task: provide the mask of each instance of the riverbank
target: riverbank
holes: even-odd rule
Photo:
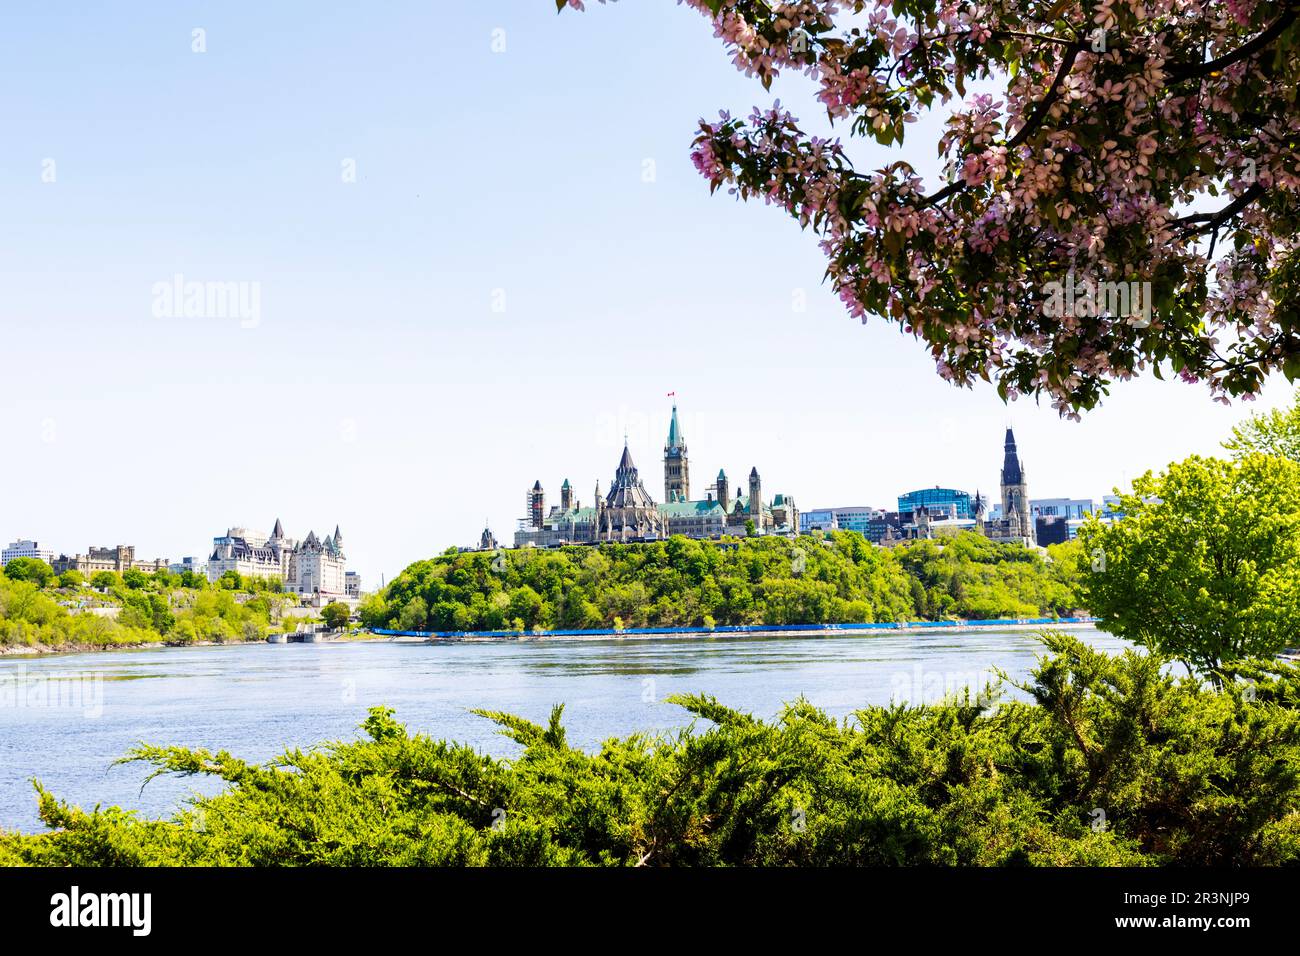
[[[234,647],[269,643],[265,637],[253,640],[230,640],[224,641],[202,640],[180,642],[176,641],[157,641],[127,642],[111,644],[75,644],[53,645],[38,644],[24,645],[0,645],[0,658],[15,657],[42,657],[52,655],[68,655],[118,651],[133,651],[157,649],[180,649],[196,647]],[[321,635],[318,643],[338,643],[362,641],[379,641],[384,639],[365,630],[351,633]]]
[[[650,628],[615,630],[520,632],[403,632],[374,629],[320,635],[314,643],[351,643],[364,642],[410,644],[553,642],[664,639],[691,639],[726,637],[780,638],[787,637],[912,635],[941,633],[964,634],[990,630],[1031,632],[1046,629],[1094,629],[1096,620],[1089,618],[1044,619],[1019,620],[766,626],[762,625],[728,626],[711,628]],[[287,642],[260,639],[249,641],[161,641],[74,645],[0,645],[0,658],[85,654],[102,652],[201,647],[228,647]]]
[[[922,634],[962,634],[992,631],[1020,631],[1096,629],[1096,619],[1079,617],[1056,619],[1049,618],[1010,620],[917,622],[854,624],[749,625],[708,628],[672,628],[606,629],[527,632],[408,632],[374,629],[370,633],[397,643],[465,643],[598,641],[648,639],[693,639],[719,637],[787,637],[915,635]]]
[[[258,642],[232,641],[220,642],[210,641],[173,642],[161,641],[148,641],[146,642],[129,642],[117,644],[89,644],[57,645],[34,644],[28,645],[0,645],[0,657],[46,656],[51,655],[92,653],[104,651],[135,650],[213,646],[235,646],[241,644]]]

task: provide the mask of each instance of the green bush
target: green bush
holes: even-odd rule
[[[701,696],[674,699],[701,722],[675,734],[609,739],[593,754],[569,747],[558,706],[546,727],[500,713],[482,713],[522,748],[512,759],[495,759],[471,747],[409,734],[385,708],[374,708],[364,725],[368,739],[289,753],[264,766],[223,753],[144,745],[129,755],[162,773],[214,775],[229,784],[218,796],[201,797],[171,820],[145,820],[116,808],[87,812],[61,803],[38,786],[41,816],[51,833],[0,836],[0,861],[51,866],[253,865],[615,865],[619,866],[812,865],[1126,865],[1249,866],[1300,863],[1300,668],[1275,663],[1242,665],[1223,690],[1172,675],[1164,659],[1135,652],[1109,657],[1064,634],[1047,634],[1049,651],[1025,687],[1034,702],[991,702],[984,694],[934,705],[870,707],[838,722],[802,700],[789,704],[773,722],[760,721]]]

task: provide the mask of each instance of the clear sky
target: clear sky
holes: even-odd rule
[[[888,325],[850,320],[821,279],[825,265],[813,239],[777,210],[710,194],[687,157],[697,118],[781,100],[805,120],[818,115],[802,78],[782,79],[769,94],[736,72],[701,16],[665,0],[638,0],[557,16],[551,0],[476,2],[121,2],[96,5],[8,4],[0,15],[0,325],[3,359],[0,538],[33,537],[57,552],[130,542],[142,557],[206,555],[213,536],[236,524],[268,529],[278,516],[292,537],[342,526],[350,560],[368,586],[450,545],[475,543],[485,520],[508,541],[534,479],[555,499],[565,477],[588,504],[597,479],[607,488],[626,432],[649,491],[662,496],[661,454],[673,390],[677,393],[697,495],[722,466],[735,482],[757,465],[767,494],[792,493],[800,506],[893,505],[899,492],[936,483],[996,494],[1004,427],[1016,427],[1032,497],[1100,496],[1140,473],[1195,452],[1210,453],[1247,408],[1215,406],[1203,388],[1152,380],[1116,386],[1105,406],[1073,424],[1026,399],[1005,407],[990,387],[964,392],[941,382],[923,348]],[[260,295],[256,320],[157,312],[157,284],[185,281],[246,283]],[[921,170],[934,170],[932,124],[918,125],[907,155]],[[1278,380],[1254,407],[1284,404],[1291,391]],[[856,151],[869,165],[890,161],[883,148]],[[192,52],[198,27],[207,52]]]

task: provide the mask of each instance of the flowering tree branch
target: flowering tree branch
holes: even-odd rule
[[[992,381],[1004,398],[1042,394],[1070,418],[1097,404],[1111,382],[1149,371],[1207,383],[1218,400],[1254,396],[1270,371],[1300,378],[1300,188],[1299,0],[679,0],[705,14],[740,70],[768,86],[782,70],[803,73],[814,85],[831,121],[886,148],[899,146],[919,113],[945,106],[950,114],[938,143],[943,179],[929,188],[902,158],[867,173],[854,169],[839,141],[807,135],[781,106],[700,123],[691,158],[712,188],[777,205],[818,236],[828,262],[827,276],[852,316],[885,318],[928,346],[942,375],[957,384]],[[1005,83],[1004,96],[966,96],[967,82]],[[583,8],[582,0],[557,0],[557,7]]]

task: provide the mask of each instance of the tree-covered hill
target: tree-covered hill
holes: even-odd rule
[[[290,615],[299,598],[283,592],[279,579],[244,579],[232,572],[214,584],[188,571],[181,574],[100,571],[87,582],[77,570],[58,575],[43,561],[17,558],[0,570],[0,651],[59,650],[66,651],[162,643],[229,642],[262,640],[269,633],[291,629],[303,618]]]
[[[786,538],[768,537],[699,541],[676,536],[662,542],[460,553],[455,551],[410,565],[383,592],[364,603],[360,612],[366,626],[407,630],[462,631],[755,624],[844,623],[1063,614],[1077,609],[1075,545],[1057,546],[1048,558],[1023,547],[995,543],[971,532],[944,539],[911,542],[891,549],[875,547],[854,531]]]

